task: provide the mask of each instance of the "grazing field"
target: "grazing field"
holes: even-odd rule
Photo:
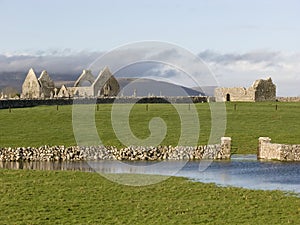
[[[231,187],[218,187],[213,184],[204,184],[190,181],[184,178],[172,177],[163,182],[153,185],[140,187],[124,186],[107,180],[96,173],[89,173],[69,171],[50,171],[10,170],[0,169],[0,224],[196,224],[300,224],[300,198],[295,196],[278,191],[257,191]],[[232,137],[233,143],[233,150],[237,153],[256,153],[258,136],[270,136],[274,142],[291,143],[300,143],[300,103],[227,103],[227,123],[226,136]],[[0,110],[0,146],[76,145],[72,124],[72,106],[66,106],[47,106],[7,110]],[[180,136],[180,118],[173,106],[168,104],[139,104],[134,106],[129,119],[132,131],[138,138],[145,138],[149,136],[148,124],[151,118],[159,116],[166,122],[168,128],[167,135],[161,144],[168,145],[176,145]],[[95,118],[98,133],[104,144],[121,146],[114,133],[111,123],[111,105],[99,105]],[[211,118],[208,103],[196,104],[199,115],[201,130],[199,137],[199,144],[205,144],[209,138]],[[127,179],[152,179],[154,175],[128,175]],[[83,119],[82,124],[84,130],[86,123]],[[189,107],[187,104],[180,107]]]
[[[205,184],[193,182],[186,179],[173,177],[163,182],[153,185],[140,187],[124,186],[108,181],[96,173],[91,173],[68,171],[48,171],[0,170],[0,193],[1,197],[0,210],[0,224],[7,224],[197,224],[300,224],[300,198],[285,194],[279,191],[258,191],[229,187],[218,187],[212,184]],[[127,179],[147,179],[147,176],[130,175]]]
[[[300,103],[285,103],[268,102],[264,103],[226,103],[227,115],[227,126],[225,136],[232,137],[233,153],[256,153],[258,137],[263,136],[269,136],[273,142],[293,144],[294,143],[300,143]],[[8,109],[0,110],[0,146],[12,147],[19,146],[63,145],[75,145],[76,143],[73,133],[72,120],[72,106],[59,106],[57,111],[57,106],[40,106],[31,108],[12,109],[10,113]],[[145,138],[150,135],[149,126],[150,119],[154,117],[161,117],[166,123],[168,128],[166,136],[161,145],[177,145],[180,135],[180,118],[174,107],[169,104],[136,104],[131,111],[129,120],[132,131],[139,138]],[[102,104],[99,108],[95,107],[96,113],[95,119],[98,133],[102,141],[106,145],[123,146],[115,135],[111,122],[111,111],[112,105],[108,104]],[[195,105],[199,113],[200,127],[199,144],[206,144],[210,135],[211,114],[208,103],[200,103]],[[179,107],[190,107],[187,105],[183,104]],[[87,128],[86,133],[88,137],[89,130]]]

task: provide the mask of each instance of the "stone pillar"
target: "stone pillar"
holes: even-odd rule
[[[221,151],[223,152],[222,159],[230,159],[231,153],[231,138],[229,137],[222,137],[221,140]]]
[[[265,144],[269,144],[271,141],[272,140],[268,137],[259,137],[258,141],[259,139],[259,141],[257,153],[257,157],[258,159],[262,159],[266,157],[265,155],[266,149],[264,148],[265,146]]]
[[[133,94],[134,99],[136,96],[136,92],[137,92],[135,88]]]
[[[57,88],[54,88],[54,97],[57,98],[58,96],[57,97],[58,92],[57,94],[58,90]]]

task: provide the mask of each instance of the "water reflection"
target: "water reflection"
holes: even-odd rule
[[[35,170],[73,170],[89,172],[94,172],[94,170],[89,166],[87,162],[83,161],[73,162],[61,162],[53,161],[55,162],[46,161],[42,162],[36,161],[33,161],[29,162],[0,162],[0,168],[5,169],[14,169]]]
[[[13,169],[53,170],[75,170],[89,172],[96,172],[109,174],[116,173],[147,174],[172,175],[186,177],[200,182],[215,183],[224,186],[234,186],[252,189],[273,190],[277,190],[290,191],[300,193],[300,162],[256,161],[256,155],[234,155],[231,160],[225,161],[213,161],[206,170],[202,170],[205,161],[189,161],[177,174],[173,174],[175,169],[179,163],[184,163],[179,161],[168,161],[158,167],[152,167],[156,162],[135,161],[131,162],[125,162],[121,163],[116,161],[97,161],[87,162],[83,161],[77,162],[0,162],[0,168]],[[131,165],[129,168],[127,164]]]

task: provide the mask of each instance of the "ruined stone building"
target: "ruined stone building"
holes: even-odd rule
[[[108,67],[105,67],[99,74],[97,78],[93,76],[90,70],[84,70],[75,83],[73,87],[67,87],[65,84],[60,87],[55,87],[53,82],[46,71],[42,72],[39,78],[37,78],[33,69],[31,68],[28,73],[23,84],[22,89],[22,93],[21,98],[31,99],[46,98],[54,98],[93,97],[105,97],[116,96],[120,89],[119,83],[115,78],[110,71]]]
[[[232,101],[243,101],[250,102],[271,101],[276,101],[276,85],[273,83],[271,78],[265,79],[267,80],[261,79],[257,80],[253,83],[251,87],[247,88],[242,87],[224,88],[216,88],[215,91],[215,98],[217,102]]]
[[[21,98],[32,99],[45,98],[49,98],[51,97],[51,93],[55,87],[53,82],[46,71],[44,69],[38,79],[33,69],[31,68],[28,73],[22,86],[22,91]]]
[[[64,84],[57,95],[65,97],[69,96],[74,97],[108,97],[115,96],[119,93],[120,89],[119,83],[110,71],[108,67],[105,67],[99,74],[97,78],[92,75],[91,70],[83,70],[82,74],[79,77],[76,81],[73,87],[65,87]]]

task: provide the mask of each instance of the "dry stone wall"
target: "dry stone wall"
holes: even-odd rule
[[[277,97],[277,101],[282,102],[300,102],[300,97]]]
[[[271,139],[268,137],[260,137],[259,140],[258,154],[257,155],[258,159],[274,160],[287,161],[300,161],[300,145],[293,145],[281,144],[271,143]]]
[[[121,97],[115,98],[117,97],[97,98],[89,98],[75,99],[69,98],[59,99],[18,99],[0,100],[0,109],[17,108],[30,107],[42,105],[72,105],[74,100],[76,104],[94,104],[95,102],[98,104],[115,103],[113,102],[122,103],[142,103],[146,104],[157,103],[199,103],[208,101],[208,97],[204,96],[194,96],[192,97],[169,97],[165,98],[159,97],[144,97],[146,98],[140,97],[136,98],[130,97]]]
[[[30,147],[6,148],[0,148],[0,161],[69,161],[92,160],[148,160],[152,161],[157,160],[183,160],[218,159],[230,159],[231,139],[222,137],[220,144],[200,146],[193,147],[181,146],[172,147],[172,146],[145,147],[141,146],[134,146],[118,149],[116,147],[108,146],[110,147],[98,146],[83,147],[75,146],[71,147],[59,146],[43,146],[38,148]]]

